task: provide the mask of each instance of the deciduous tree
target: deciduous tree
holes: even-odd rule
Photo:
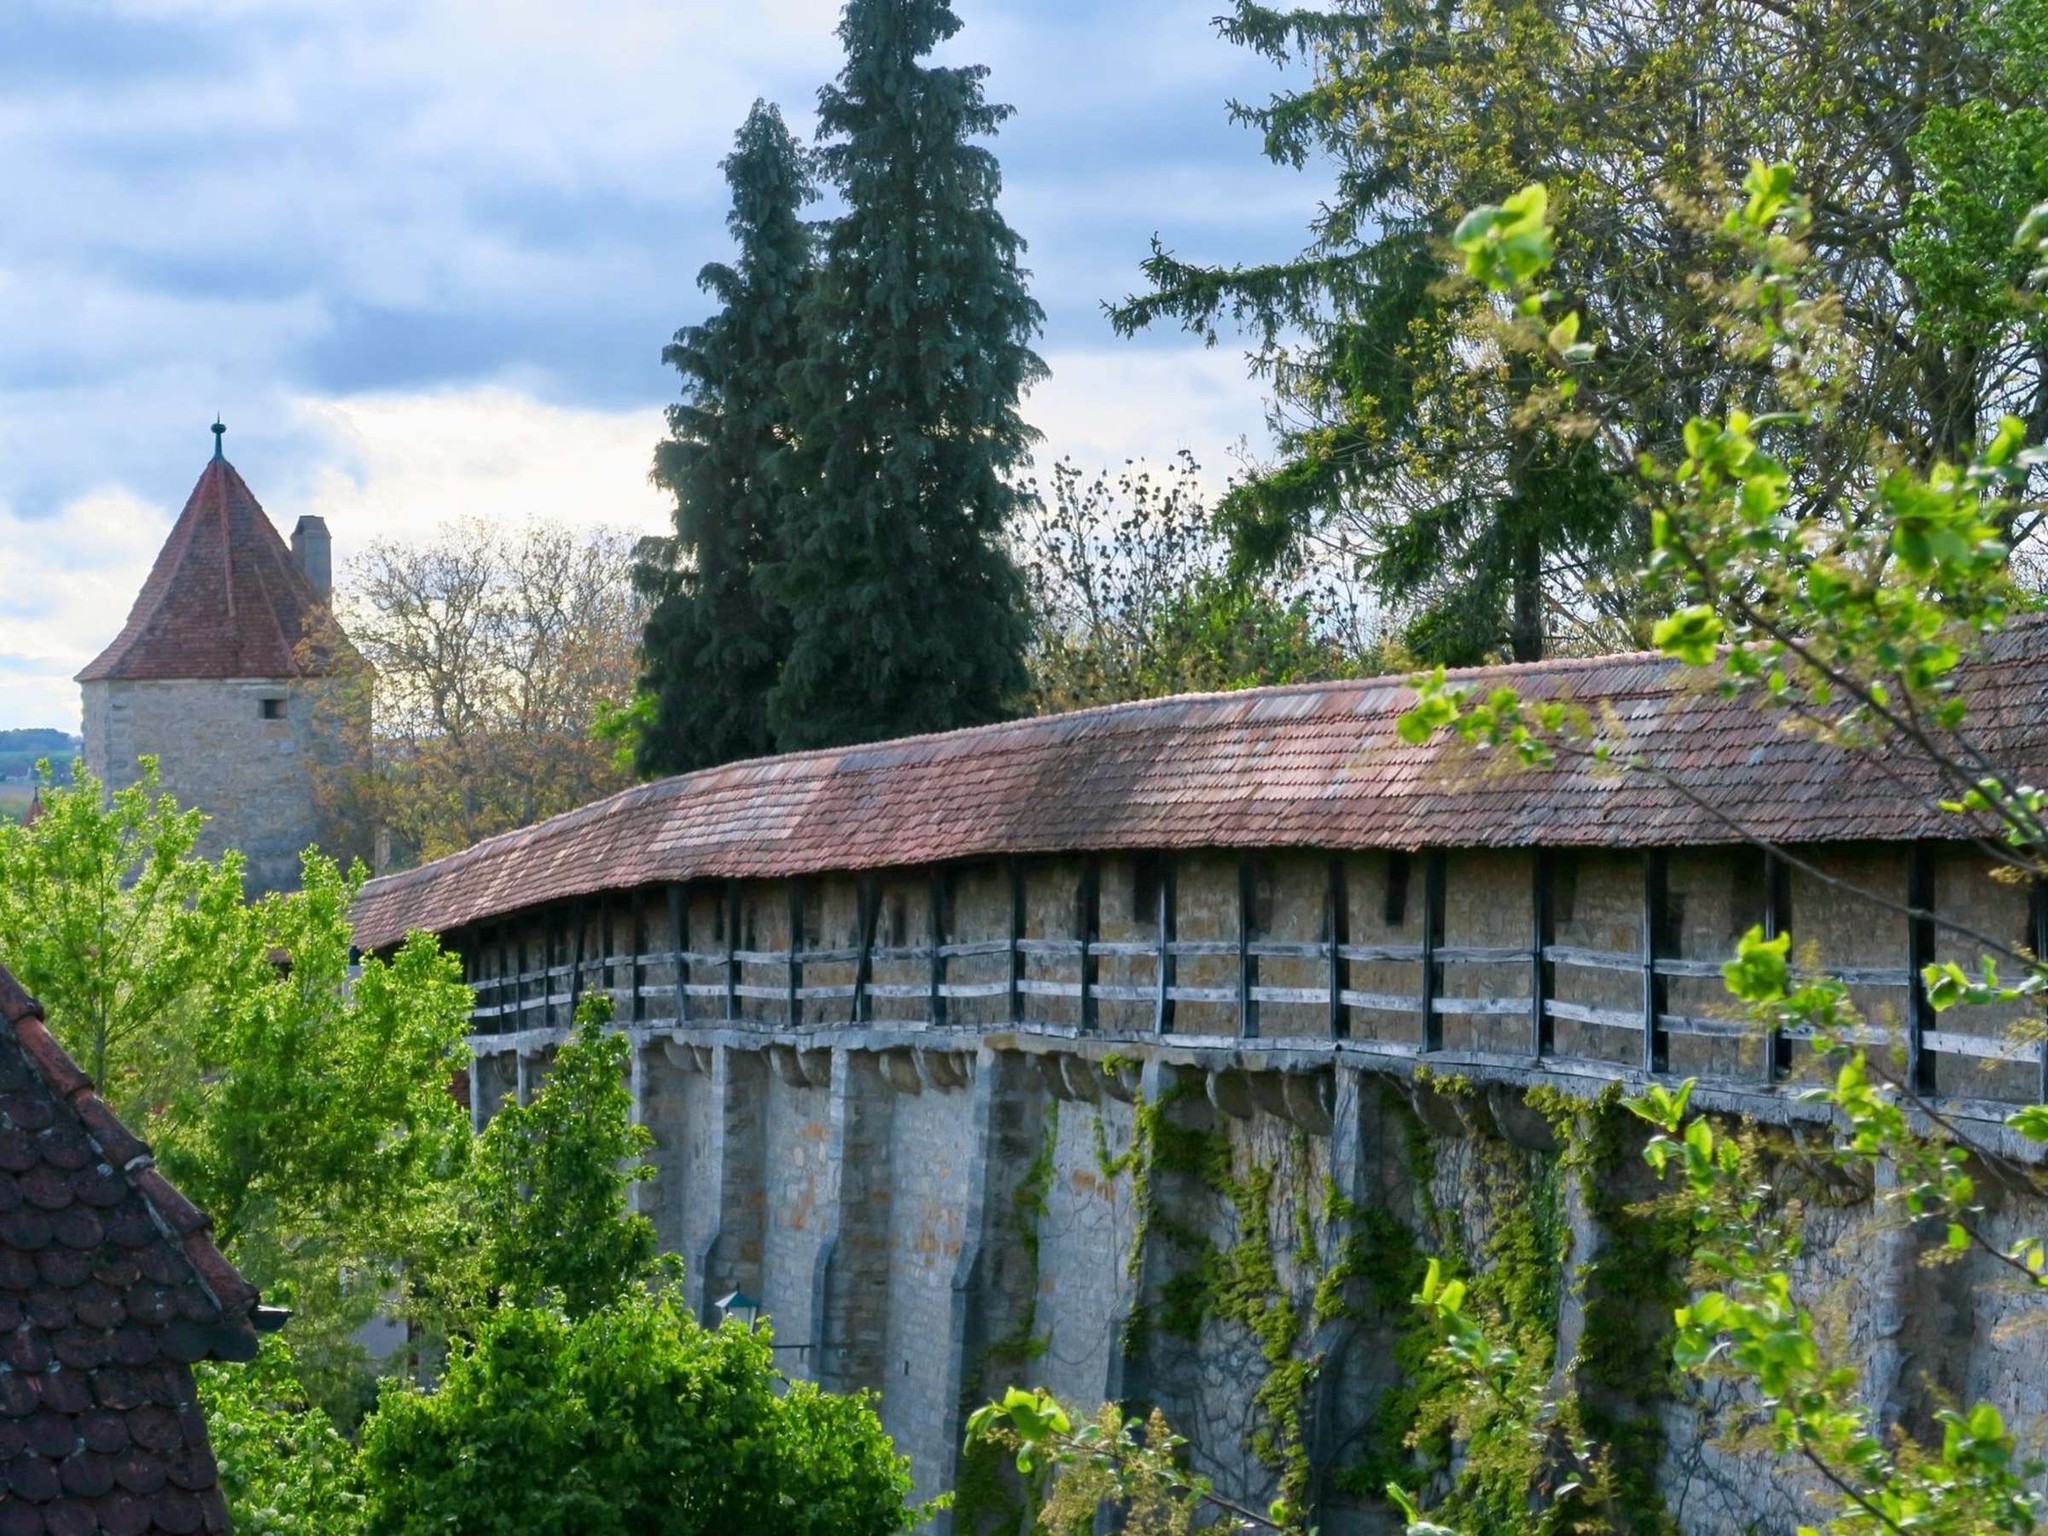
[[[336,812],[386,832],[399,859],[430,859],[581,805],[630,782],[611,745],[592,734],[607,712],[627,707],[634,695],[645,607],[632,582],[633,542],[617,532],[582,533],[538,521],[510,531],[474,518],[449,525],[421,542],[378,541],[349,563],[340,592],[340,621],[375,672],[353,686],[374,689],[373,738],[366,773],[350,769],[319,774],[315,786]],[[337,695],[333,711],[345,729],[363,716],[352,700]]]
[[[1233,572],[1227,544],[1206,504],[1197,468],[1185,453],[1170,467],[1087,477],[1069,461],[1053,466],[1050,502],[1020,525],[1016,540],[1032,603],[1031,702],[1037,712],[1055,712],[1127,700],[1333,678],[1379,670],[1381,648],[1361,623],[1350,593],[1323,572]]]
[[[1241,0],[1219,22],[1226,38],[1314,74],[1309,86],[1236,111],[1279,164],[1330,166],[1337,184],[1298,258],[1222,268],[1182,260],[1157,243],[1145,269],[1152,289],[1114,311],[1124,330],[1173,319],[1205,332],[1242,321],[1270,386],[1281,461],[1239,488],[1224,507],[1242,561],[1256,566],[1307,540],[1357,552],[1379,593],[1411,614],[1410,645],[1448,664],[1648,638],[1638,570],[1648,550],[1648,515],[1633,493],[1635,455],[1670,451],[1690,417],[1717,408],[1750,377],[1719,348],[1712,305],[1691,280],[1713,242],[1708,205],[1751,158],[1799,155],[1815,211],[1804,238],[1839,300],[1843,412],[1810,427],[1794,466],[1803,493],[1821,496],[1861,467],[1873,432],[1919,468],[1958,457],[2006,411],[2048,428],[2048,337],[2038,308],[2019,299],[2008,231],[2048,187],[2042,101],[2048,82],[2041,0],[1784,6],[1768,0],[1680,6],[1659,0],[1471,0],[1432,9],[1356,0],[1289,10]],[[1552,281],[1598,307],[1614,434],[1600,441],[1541,429],[1561,405],[1531,388],[1541,372],[1495,294],[1444,275],[1439,254],[1465,208],[1502,199],[1529,178],[1541,178],[1562,215]]]
[[[627,1296],[576,1321],[549,1310],[514,1307],[495,1314],[431,1393],[393,1386],[365,1431],[363,1454],[372,1529],[393,1536],[461,1531],[556,1536],[881,1536],[910,1528],[908,1473],[865,1401],[833,1398],[805,1382],[779,1387],[767,1336],[732,1323],[711,1332],[687,1316],[670,1294]]]
[[[652,1132],[632,1121],[632,1099],[625,1075],[630,1046],[624,1035],[603,1032],[610,1000],[593,997],[582,1006],[578,1033],[558,1050],[546,1079],[529,1105],[505,1104],[493,1117],[477,1149],[475,1191],[480,1257],[487,1286],[515,1303],[538,1304],[555,1297],[571,1317],[581,1317],[651,1283],[662,1271],[652,1222],[625,1207],[629,1186],[653,1175],[641,1158],[653,1143]]]
[[[53,1029],[115,1104],[128,1114],[146,1110],[169,1037],[183,1034],[193,1018],[228,1005],[257,976],[264,959],[244,903],[241,858],[232,851],[216,864],[195,853],[203,813],[183,810],[161,789],[155,760],[144,758],[139,782],[110,796],[80,764],[68,785],[41,769],[42,811],[33,825],[0,825],[0,959],[48,1009]]]

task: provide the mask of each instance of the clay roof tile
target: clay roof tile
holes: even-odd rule
[[[116,639],[77,676],[77,681],[258,678],[286,678],[348,670],[361,662],[325,619],[326,605],[242,478],[228,461],[217,456],[203,470]],[[315,655],[314,641],[336,637]]]

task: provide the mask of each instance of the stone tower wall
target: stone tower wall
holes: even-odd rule
[[[317,704],[317,685],[295,679],[92,681],[83,684],[85,757],[88,768],[111,791],[129,787],[140,778],[139,758],[156,756],[163,787],[180,805],[207,813],[198,851],[211,859],[238,848],[247,859],[247,883],[252,895],[297,886],[301,851],[323,839],[315,792],[315,768],[340,762],[339,734]],[[265,700],[282,701],[282,718],[265,718]]]

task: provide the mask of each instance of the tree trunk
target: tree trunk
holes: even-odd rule
[[[1539,531],[1526,523],[1514,533],[1512,597],[1513,603],[1510,631],[1511,658],[1517,663],[1541,660],[1544,654],[1544,639],[1541,543]]]

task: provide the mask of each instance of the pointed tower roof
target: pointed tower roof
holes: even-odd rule
[[[222,455],[217,424],[215,456],[203,471],[118,636],[75,680],[285,678],[344,669],[356,657],[344,642],[320,658],[308,658],[300,643],[321,632],[326,605],[238,472]]]

